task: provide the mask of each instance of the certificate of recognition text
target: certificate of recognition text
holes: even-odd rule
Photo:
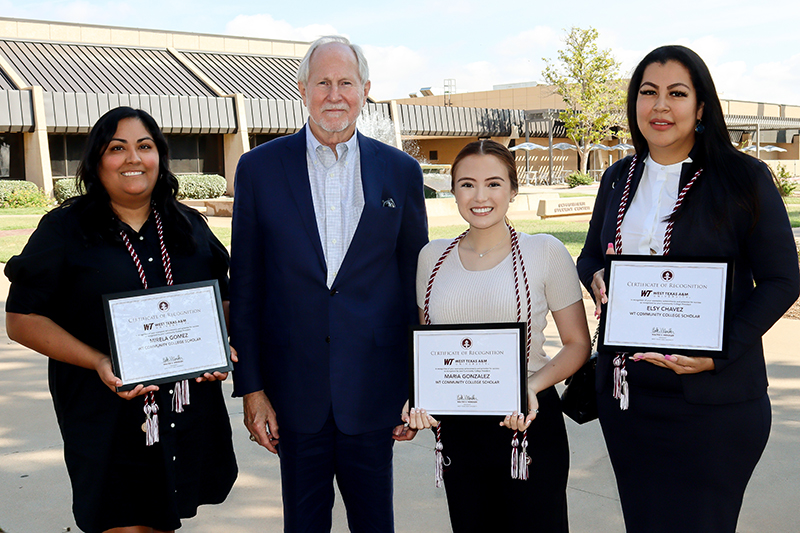
[[[527,374],[525,352],[525,324],[510,323],[506,324],[487,324],[416,326],[412,328],[411,341],[412,358],[411,367],[411,405],[423,408],[433,415],[507,415],[514,411],[527,412]]]
[[[608,303],[601,316],[600,347],[604,349],[628,353],[648,351],[717,357],[724,357],[726,347],[726,311],[733,268],[732,261],[716,259],[633,256],[609,256],[607,271]]]
[[[156,384],[198,377],[207,372],[226,372],[232,369],[217,280],[104,296],[114,372],[124,383],[118,390],[130,390],[138,384]]]

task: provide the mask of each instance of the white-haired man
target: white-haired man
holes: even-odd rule
[[[311,118],[297,134],[271,141],[242,156],[237,170],[232,240],[231,339],[240,356],[234,375],[236,396],[243,396],[245,423],[254,441],[280,456],[285,531],[330,531],[335,478],[342,493],[351,531],[393,532],[392,471],[392,434],[407,394],[407,329],[417,318],[414,289],[417,254],[428,238],[420,167],[409,155],[356,132],[356,121],[370,89],[367,63],[360,48],[341,37],[324,37],[313,43],[298,69],[298,88]]]

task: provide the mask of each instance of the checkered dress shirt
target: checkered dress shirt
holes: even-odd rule
[[[306,128],[308,172],[317,225],[327,266],[327,287],[332,287],[355,232],[365,204],[360,169],[360,152],[355,132],[349,140],[336,146],[338,160],[330,148],[321,144],[316,138],[307,123]]]

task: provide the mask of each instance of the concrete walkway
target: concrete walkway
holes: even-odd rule
[[[0,329],[0,530],[10,533],[58,533],[77,530],[72,518],[70,486],[62,456],[62,445],[47,386],[47,359],[8,340],[2,314]],[[746,494],[738,531],[742,533],[784,532],[797,531],[800,514],[800,388],[800,354],[796,347],[800,336],[800,321],[781,319],[764,338],[769,366],[774,421],[770,441]],[[241,401],[227,398],[240,470],[239,478],[228,500],[223,505],[202,507],[196,518],[185,521],[181,531],[211,533],[277,532],[282,530],[279,469],[277,458],[250,442],[242,421]],[[567,420],[572,459],[568,493],[571,529],[575,533],[620,533],[624,531],[614,478],[597,421],[581,426]],[[395,445],[395,504],[397,532],[450,532],[444,491],[433,487],[433,439],[429,431],[410,442]],[[334,509],[334,532],[347,532],[346,520],[340,498]],[[682,505],[702,505],[702,502],[683,502],[679,495],[655,495],[679,512]],[[558,337],[552,324],[546,329],[546,348],[551,355],[558,347]],[[8,291],[8,280],[0,276],[0,301],[3,305]],[[591,306],[586,307],[592,329]],[[230,383],[225,384],[226,395],[230,396]]]
[[[71,514],[71,492],[62,454],[62,445],[47,385],[47,359],[10,341],[6,335],[4,313],[0,312],[0,533],[57,533],[77,530]],[[737,532],[741,533],[788,532],[799,530],[800,512],[800,368],[800,351],[796,348],[800,335],[800,321],[782,319],[764,336],[774,417],[771,440],[748,488]],[[239,479],[227,501],[223,505],[202,507],[196,517],[185,522],[181,532],[277,532],[283,530],[278,459],[249,441],[242,420],[241,400],[230,398],[231,383],[224,383],[234,434],[234,442],[240,469]],[[597,421],[580,426],[567,419],[571,450],[571,468],[568,492],[571,530],[575,533],[622,533],[624,528],[613,474]],[[450,531],[444,491],[433,487],[433,437],[428,431],[410,443],[398,443],[395,447],[395,512],[397,533]],[[348,531],[343,507],[337,495],[333,532]],[[557,332],[551,322],[546,329],[546,350],[553,355],[559,346]],[[460,216],[431,218],[430,226],[465,225]],[[682,502],[679,495],[659,495],[679,513],[681,505],[695,505],[703,502]],[[4,307],[9,281],[0,275],[0,304]],[[211,226],[230,227],[231,218],[209,217]],[[512,220],[533,219],[536,213],[512,212]],[[590,305],[586,302],[590,328],[596,327]],[[795,236],[800,240],[800,228],[795,229]]]

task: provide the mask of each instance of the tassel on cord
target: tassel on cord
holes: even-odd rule
[[[189,388],[189,384],[188,380],[184,380],[176,383],[175,382],[173,399],[172,403],[173,411],[177,413],[182,413],[184,410],[184,406],[190,404]]]
[[[625,376],[627,375],[627,371],[624,368],[622,371],[622,378],[623,380],[621,388],[620,401],[620,410],[627,410],[629,406],[630,401],[629,386]]]
[[[620,400],[620,410],[627,410],[629,406],[630,398],[628,383],[626,378],[627,376],[627,371],[625,367],[626,354],[617,354],[613,361],[614,367],[614,377],[613,398]]]
[[[146,396],[144,410],[146,417],[145,427],[146,429],[146,445],[151,446],[158,442],[159,442],[159,431],[158,406],[155,400],[154,394],[152,391]]]
[[[527,453],[528,442],[527,439],[527,428],[523,433],[522,440],[520,446],[519,460],[518,475],[517,479],[523,480],[527,480],[529,476],[528,471],[528,467],[529,457]]]
[[[450,465],[450,461],[443,456],[443,445],[441,441],[441,422],[434,430],[436,435],[435,456],[435,487],[440,489],[443,485],[443,471],[445,467]]]
[[[511,479],[518,479],[519,467],[519,447],[518,432],[514,431],[511,443],[512,448],[511,457]]]

